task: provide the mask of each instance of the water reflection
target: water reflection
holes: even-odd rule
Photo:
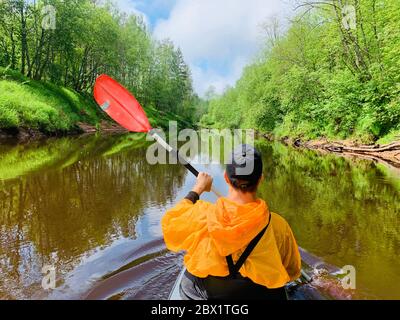
[[[22,154],[21,163],[27,159],[38,158],[35,151],[39,153],[41,158],[53,160],[42,162],[36,173],[2,182],[0,186],[0,224],[1,228],[0,241],[0,298],[28,297],[40,286],[41,266],[56,263],[57,270],[65,274],[78,263],[82,255],[89,255],[93,249],[110,244],[116,238],[136,238],[135,224],[146,208],[153,206],[164,206],[173,199],[178,188],[183,184],[186,173],[181,166],[149,166],[145,157],[146,149],[142,141],[129,140],[129,137],[88,137],[78,139],[70,139],[69,148],[58,149],[60,141],[50,141],[41,146],[35,145],[26,149],[26,156],[19,146],[10,149],[5,157],[15,154]],[[16,168],[30,166],[16,162]],[[61,144],[63,147],[68,140],[63,140]],[[121,146],[126,145],[125,152]],[[61,276],[58,284],[62,284]]]
[[[332,264],[339,266],[352,265],[356,268],[358,289],[370,297],[391,298],[400,298],[400,290],[398,289],[400,264],[398,257],[400,253],[400,234],[399,230],[400,220],[400,189],[399,185],[400,173],[397,168],[388,168],[383,165],[366,160],[341,158],[335,155],[321,155],[313,151],[297,150],[277,144],[260,146],[266,162],[266,181],[261,190],[260,195],[269,201],[271,207],[284,216],[291,224],[301,246]]]
[[[133,263],[136,269],[127,270],[129,274],[141,275],[141,279],[126,279],[126,289],[130,297],[165,298],[169,290],[161,291],[157,289],[171,284],[172,278],[179,270],[177,266],[180,257],[158,256],[163,249],[159,224],[161,215],[191,188],[194,178],[179,165],[165,165],[149,166],[145,157],[148,143],[134,135],[118,136],[96,136],[56,139],[23,145],[1,145],[0,153],[0,298],[81,298],[108,275]],[[398,171],[370,161],[348,159],[330,155],[323,156],[311,151],[298,151],[279,144],[260,143],[259,147],[264,156],[266,181],[261,187],[260,196],[267,200],[272,208],[288,219],[301,246],[336,266],[355,265],[357,272],[358,297],[400,298],[400,293],[397,284],[400,280],[398,259],[400,248],[399,223],[400,201],[400,175]],[[41,288],[41,267],[47,264],[57,267],[57,290],[48,293]],[[213,173],[218,188],[227,191],[222,175],[223,166],[215,165],[203,168]],[[155,256],[155,261],[146,261],[141,258]],[[115,297],[125,297],[122,293],[112,291]],[[216,200],[211,194],[205,198]],[[152,266],[148,271],[145,265]]]

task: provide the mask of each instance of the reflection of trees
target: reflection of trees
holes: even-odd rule
[[[62,150],[64,155],[50,155],[60,159],[68,154],[80,155],[73,161],[68,160],[71,165],[65,166],[65,161],[60,161],[58,168],[52,163],[52,170],[41,169],[38,173],[22,178],[7,181],[0,184],[0,225],[1,229],[0,240],[0,279],[12,279],[18,282],[23,281],[19,278],[21,272],[51,260],[52,253],[56,252],[60,261],[67,264],[64,268],[72,267],[75,258],[94,249],[108,244],[118,236],[135,237],[135,223],[148,205],[162,206],[173,199],[178,188],[183,184],[186,173],[182,166],[150,166],[145,159],[146,148],[136,146],[144,143],[132,140],[130,147],[118,153],[108,152],[122,143],[126,144],[129,138],[113,137],[104,138],[92,137],[85,139],[82,145],[72,143],[71,150]],[[48,148],[51,152],[55,153],[55,148]],[[101,156],[107,152],[114,155]]]
[[[126,150],[143,147],[146,145],[145,139],[137,140],[142,136],[130,135],[118,135],[105,137],[100,135],[92,136],[80,136],[74,137],[49,139],[45,142],[40,141],[32,142],[27,144],[9,145],[4,145],[0,144],[0,181],[10,180],[35,172],[45,171],[51,168],[64,168],[84,158],[102,155],[107,156]]]
[[[399,267],[398,261],[394,263],[394,257],[398,257],[400,252],[399,216],[400,210],[400,191],[398,187],[399,175],[396,183],[393,177],[388,178],[379,166],[369,160],[352,160],[330,155],[324,156],[312,151],[300,151],[278,145],[261,147],[264,156],[266,181],[261,190],[261,196],[269,202],[272,208],[287,218],[294,230],[300,245],[318,255],[326,258],[332,263],[342,266],[346,264],[354,264],[364,281],[377,281],[370,278],[372,269],[376,268],[376,274],[387,272],[389,274]],[[389,288],[385,295],[394,294]]]

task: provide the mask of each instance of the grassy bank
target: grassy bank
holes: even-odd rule
[[[83,123],[100,129],[100,123],[104,121],[111,121],[98,107],[90,95],[78,93],[68,88],[57,86],[48,82],[36,81],[29,79],[17,72],[4,68],[0,68],[0,130],[16,133],[25,130],[30,130],[39,132],[45,135],[63,135],[73,133],[78,133],[82,130],[78,124]],[[184,118],[169,112],[165,113],[154,108],[144,108],[151,122],[154,127],[168,128],[168,121],[177,121],[182,127],[190,125]]]
[[[34,81],[23,76],[19,73],[8,69],[0,68],[0,129],[12,130],[13,129],[31,129],[36,130],[47,135],[64,134],[75,132],[79,132],[78,122],[83,122],[95,126],[105,117],[100,112],[91,97],[77,93],[67,88],[61,87],[45,82]]]
[[[294,141],[298,139],[305,141],[312,141],[325,140],[333,142],[341,142],[358,145],[369,144],[381,145],[390,143],[400,140],[400,129],[391,129],[388,133],[375,137],[362,130],[357,130],[352,133],[347,135],[343,134],[336,134],[329,131],[325,131],[321,132],[317,126],[311,123],[304,123],[296,124],[291,121],[291,119],[288,119],[278,126],[269,134],[277,140],[284,140],[288,139]]]

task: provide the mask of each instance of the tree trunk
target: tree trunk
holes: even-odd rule
[[[16,52],[16,45],[14,37],[14,28],[11,28],[10,36],[11,42],[11,69],[15,70],[16,68],[17,63]]]
[[[24,2],[23,0],[21,4],[20,2],[20,13],[21,33],[21,74],[25,74],[27,56],[28,56],[27,52],[28,50],[27,41],[27,37],[26,22],[24,6],[25,6]]]

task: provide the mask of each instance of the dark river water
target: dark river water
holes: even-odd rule
[[[0,144],[0,299],[166,299],[180,270],[182,256],[168,253],[163,244],[160,223],[161,216],[190,190],[195,180],[181,165],[149,165],[146,160],[147,142],[132,135],[94,136],[63,138],[18,145],[11,142]],[[400,299],[400,230],[400,170],[368,160],[343,158],[335,155],[322,155],[313,151],[297,150],[278,144],[265,143],[258,144],[264,158],[266,179],[260,190],[260,196],[267,201],[272,209],[286,218],[291,225],[300,246],[327,263],[339,267],[352,264],[356,270],[356,298]],[[216,186],[223,192],[227,191],[222,175],[224,168],[218,164],[199,168],[213,173]],[[57,288],[44,290],[42,284],[44,266],[54,266]],[[210,193],[205,198],[212,201],[217,199]]]

